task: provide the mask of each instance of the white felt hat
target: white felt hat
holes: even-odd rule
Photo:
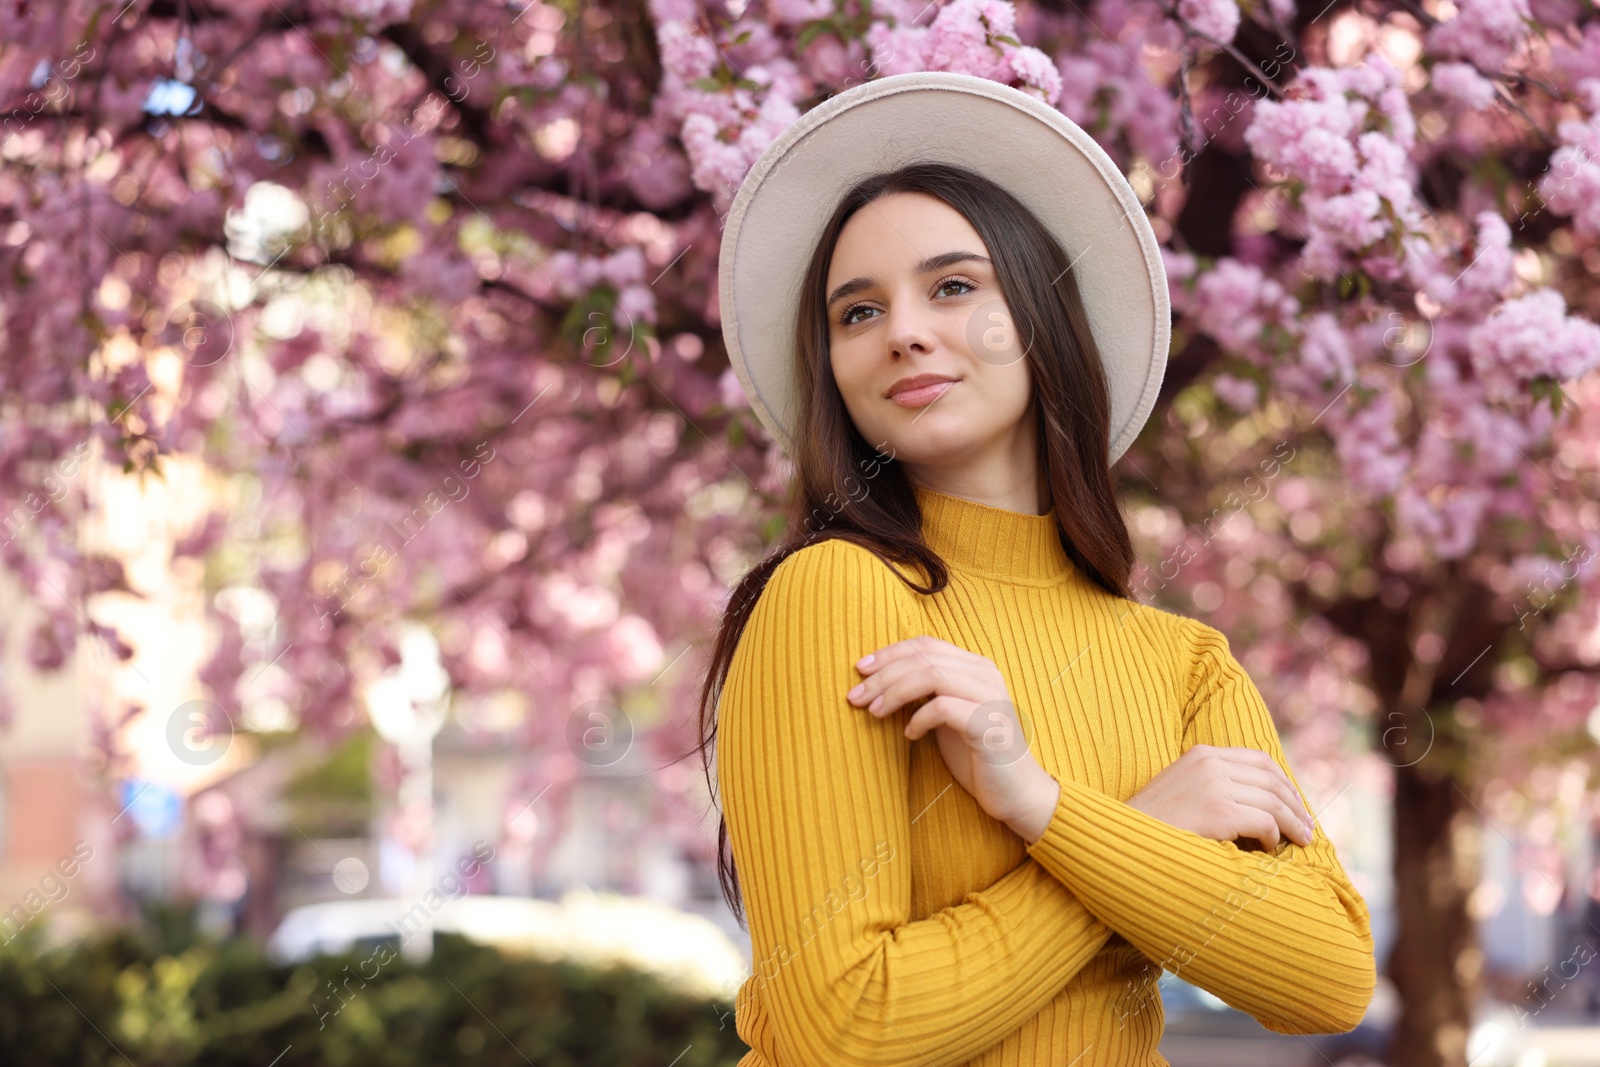
[[[1000,185],[1037,216],[1068,253],[1111,391],[1109,462],[1114,462],[1136,438],[1158,396],[1170,342],[1170,305],[1163,260],[1142,204],[1113,161],[1082,128],[1035,96],[988,79],[945,71],[894,75],[857,85],[813,107],[783,132],[756,161],[737,192],[726,221],[718,260],[722,330],[736,375],[764,426],[790,454],[800,406],[794,379],[795,323],[804,276],[819,235],[846,190],[863,177],[915,161],[939,161],[967,167]]]

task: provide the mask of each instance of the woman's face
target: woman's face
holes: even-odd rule
[[[932,484],[964,467],[974,470],[992,463],[1032,465],[1035,436],[1030,373],[984,242],[963,215],[937,198],[921,193],[896,193],[879,198],[853,214],[838,237],[826,282],[830,366],[850,417],[868,445],[904,463],[916,482]]]

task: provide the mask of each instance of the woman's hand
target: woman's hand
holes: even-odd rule
[[[933,729],[949,772],[990,816],[1007,824],[1030,844],[1042,834],[1055,810],[1061,785],[1037,763],[999,670],[990,659],[930,636],[919,636],[883,647],[855,664],[867,678],[848,693],[846,699],[881,718],[922,697],[932,697],[911,715],[903,732],[914,741]]]
[[[1242,837],[1256,838],[1268,850],[1277,848],[1283,836],[1305,846],[1313,840],[1312,820],[1297,791],[1277,762],[1268,753],[1247,747],[1219,747],[1197,743],[1152,778],[1127,804],[1177,828],[1189,830],[1209,839],[1227,841]]]

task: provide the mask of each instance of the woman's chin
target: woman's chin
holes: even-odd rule
[[[929,432],[921,434],[905,434],[902,440],[893,441],[895,459],[903,464],[929,470],[959,468],[969,463],[980,449],[980,442],[968,435]]]
[[[869,426],[861,427],[863,439],[880,453],[904,463],[934,467],[966,465],[1004,433],[989,425],[976,426],[972,413],[951,406],[942,409],[938,403],[918,410],[900,412],[899,416],[873,420]]]

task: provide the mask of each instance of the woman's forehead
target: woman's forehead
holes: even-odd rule
[[[830,284],[862,272],[858,268],[870,264],[877,269],[913,272],[926,261],[947,252],[964,251],[987,257],[987,247],[971,223],[955,209],[936,198],[921,194],[891,194],[862,207],[847,221],[837,240],[829,271]]]

